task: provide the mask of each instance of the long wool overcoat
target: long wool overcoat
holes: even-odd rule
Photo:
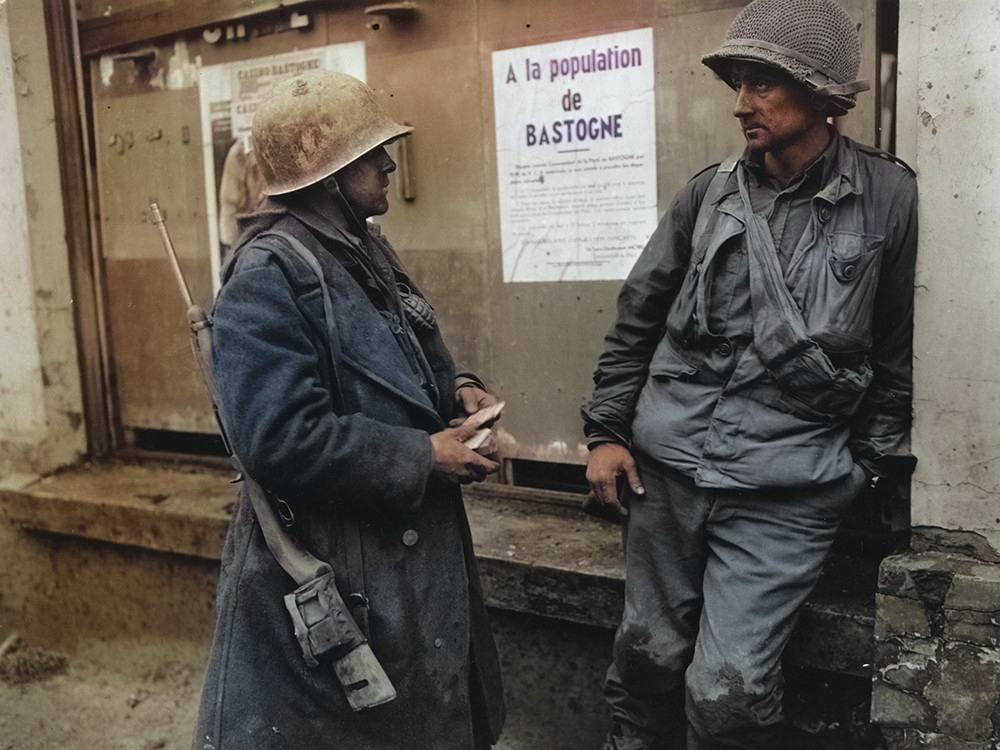
[[[385,240],[346,217],[337,203],[314,193],[312,203],[274,200],[245,223],[238,254],[214,308],[214,377],[233,448],[248,472],[292,509],[295,532],[314,554],[333,563],[341,593],[363,589],[370,602],[370,645],[399,693],[394,702],[353,713],[329,665],[311,668],[304,661],[282,598],[296,587],[267,549],[251,506],[241,492],[226,543],[219,586],[218,619],[193,747],[197,750],[322,748],[456,750],[488,747],[498,736],[504,713],[497,655],[483,604],[460,487],[433,476],[429,434],[443,429],[454,411],[455,367],[436,326],[410,337],[391,281],[416,289]],[[303,242],[319,259],[332,303],[333,332],[329,330],[318,279],[309,266],[283,250],[281,238],[260,236],[269,229],[285,230]]]

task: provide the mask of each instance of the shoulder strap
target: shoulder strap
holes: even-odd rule
[[[711,211],[721,196],[728,181],[730,175],[738,165],[739,157],[731,157],[718,165],[705,193],[699,205],[697,216],[692,234],[692,250],[696,247],[700,238],[704,233],[711,218]]]
[[[861,152],[890,162],[902,168],[914,176],[916,172],[904,161],[897,156],[893,154],[875,147],[855,142],[857,149]]]
[[[320,286],[327,332],[331,346],[334,350],[332,353],[335,364],[339,353],[339,342],[329,289],[326,283],[322,269],[315,254],[311,251],[299,240],[290,233],[282,230],[272,229],[261,234],[257,238],[277,237],[285,241],[287,246],[280,243],[274,245],[268,244],[269,249],[279,253],[287,247],[291,249],[294,256],[302,260],[311,269],[318,281]]]
[[[360,526],[357,518],[351,514],[347,514],[342,519],[344,531],[345,552],[349,568],[344,572],[346,577],[347,602],[362,631],[367,635],[367,626],[368,600],[365,594],[365,584],[360,532]],[[336,322],[333,313],[332,302],[322,269],[316,255],[299,240],[290,233],[282,230],[273,229],[260,234],[257,238],[278,237],[288,244],[268,245],[271,250],[280,253],[287,247],[313,271],[319,283],[326,321],[326,326],[330,345],[333,349],[333,366],[335,371],[339,351]]]
[[[248,473],[237,455],[232,452],[232,459],[242,478],[262,531],[267,546],[278,563],[298,584],[302,584],[331,570],[330,565],[317,559],[287,528],[295,519],[287,505],[261,485]],[[261,244],[284,261],[288,262],[297,259],[305,263],[314,273],[320,286],[328,335],[331,347],[337,347],[336,326],[328,288],[318,260],[299,240],[289,233],[281,230],[268,230],[254,238],[266,240]],[[222,271],[222,284],[226,283],[233,273],[239,252],[239,247]],[[266,242],[268,237],[278,238],[285,242]],[[336,366],[336,351],[332,365]]]

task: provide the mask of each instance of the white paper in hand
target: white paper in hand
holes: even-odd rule
[[[478,411],[468,417],[463,426],[473,426],[478,428],[485,424],[494,420],[500,416],[505,405],[504,401],[499,401],[494,404]],[[475,450],[483,444],[492,432],[489,428],[478,429],[474,435],[462,444],[469,448]]]

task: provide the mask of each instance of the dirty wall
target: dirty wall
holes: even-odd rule
[[[900,3],[899,147],[901,156],[912,164],[919,175],[921,232],[917,276],[915,335],[916,423],[912,440],[920,461],[914,479],[912,515],[913,525],[972,531],[981,536],[994,553],[1000,553],[1000,431],[1000,394],[997,364],[1000,358],[1000,195],[996,187],[1000,153],[1000,7],[984,0],[964,0],[954,3]]]
[[[898,153],[918,170],[921,189],[921,239],[917,289],[915,451],[920,458],[913,486],[912,515],[918,554],[957,555],[994,566],[1000,558],[1000,513],[997,509],[998,437],[994,426],[1000,421],[995,366],[999,354],[996,290],[1000,277],[997,234],[1000,198],[995,186],[995,166],[1000,160],[998,86],[1000,15],[994,3],[983,0],[904,2],[900,9]],[[0,250],[0,474],[0,482],[16,485],[24,475],[52,471],[86,452],[75,337],[68,257],[42,6],[15,0],[0,5],[0,110],[7,126],[0,169],[0,209],[5,228]],[[19,566],[45,565],[51,550],[21,544],[11,527],[0,525],[0,606],[16,608],[39,591],[39,578],[19,572]],[[950,647],[934,624],[920,620],[929,610],[947,616],[942,601],[926,603],[910,590],[887,591],[886,595],[917,603],[905,609],[907,622],[883,616],[883,641],[898,644],[925,631],[922,641],[912,643],[913,652],[933,655]],[[988,621],[998,592],[989,575],[972,576],[979,593],[964,599],[964,621]],[[971,736],[957,719],[942,729],[927,718],[923,730],[931,736],[954,730],[965,748],[987,747],[990,740]],[[977,652],[980,666],[993,660],[1000,634],[987,631]],[[912,684],[901,690],[903,710],[925,699]],[[936,701],[961,692],[959,680],[937,687]],[[931,562],[918,557],[908,569],[938,570],[941,556]],[[908,719],[882,706],[884,720],[902,728]],[[949,573],[934,580],[969,580],[965,563],[961,575]],[[995,695],[996,669],[982,676]],[[954,717],[955,710],[938,710],[939,716]],[[472,350],[483,352],[483,343],[472,341]]]
[[[0,251],[0,390],[0,477],[13,472],[43,472],[70,462],[86,450],[63,210],[63,200],[44,18],[42,3],[21,2],[0,3],[0,117],[5,135],[0,150],[0,222],[4,228]]]
[[[920,186],[920,238],[916,284],[914,453],[920,458],[912,485],[910,550],[882,561],[877,598],[872,718],[882,725],[890,750],[937,747],[970,750],[995,748],[1000,732],[1000,631],[996,608],[1000,597],[1000,439],[996,427],[1000,414],[996,368],[1000,347],[996,290],[1000,281],[1000,193],[996,188],[996,166],[1000,158],[1000,12],[995,3],[965,0],[958,2],[900,2],[898,153],[916,169]]]

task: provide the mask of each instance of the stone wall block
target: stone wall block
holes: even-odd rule
[[[1000,726],[996,726],[996,717],[1000,700],[1000,657],[996,650],[960,642],[944,643],[940,653],[940,677],[927,687],[924,694],[935,708],[938,719],[938,730],[948,735],[971,741],[989,740],[997,737]]]
[[[931,623],[923,602],[913,599],[876,594],[876,610],[875,633],[886,633],[924,637],[931,637]]]
[[[934,708],[924,695],[924,691],[938,676],[937,652],[935,643],[929,639],[896,637],[880,638],[877,631],[878,652],[876,664],[879,668],[873,681],[872,721],[886,726],[913,727],[930,730],[937,729],[937,719]]]
[[[880,571],[875,628],[875,676],[872,700],[872,720],[882,726],[889,750],[1000,750],[1000,609],[1000,567],[946,552],[913,552],[886,559]]]
[[[921,695],[908,692],[892,685],[879,675],[873,680],[871,720],[885,727],[912,727],[927,730],[934,730],[937,724],[933,706]]]
[[[930,733],[912,729],[887,729],[882,732],[886,740],[887,750],[1000,750],[1000,740],[976,741],[966,741],[938,733]]]
[[[936,663],[920,664],[911,662],[894,664],[880,671],[881,679],[890,685],[905,692],[916,695],[921,695],[934,678],[936,671]]]
[[[931,605],[942,605],[949,594],[956,571],[954,556],[942,554],[920,554],[905,553],[885,558],[880,565],[878,584],[878,591],[889,596],[918,600]]]
[[[996,610],[996,592],[1000,590],[1000,565],[968,564],[967,568],[954,575],[951,588],[943,605],[949,609],[987,612]]]
[[[1000,611],[988,612],[950,610],[946,612],[946,620],[944,636],[949,641],[960,641],[986,647],[1000,647]]]
[[[903,598],[915,600],[919,600],[917,589],[912,577],[911,555],[906,554],[886,557],[880,564],[877,587],[880,594],[897,598]]]

